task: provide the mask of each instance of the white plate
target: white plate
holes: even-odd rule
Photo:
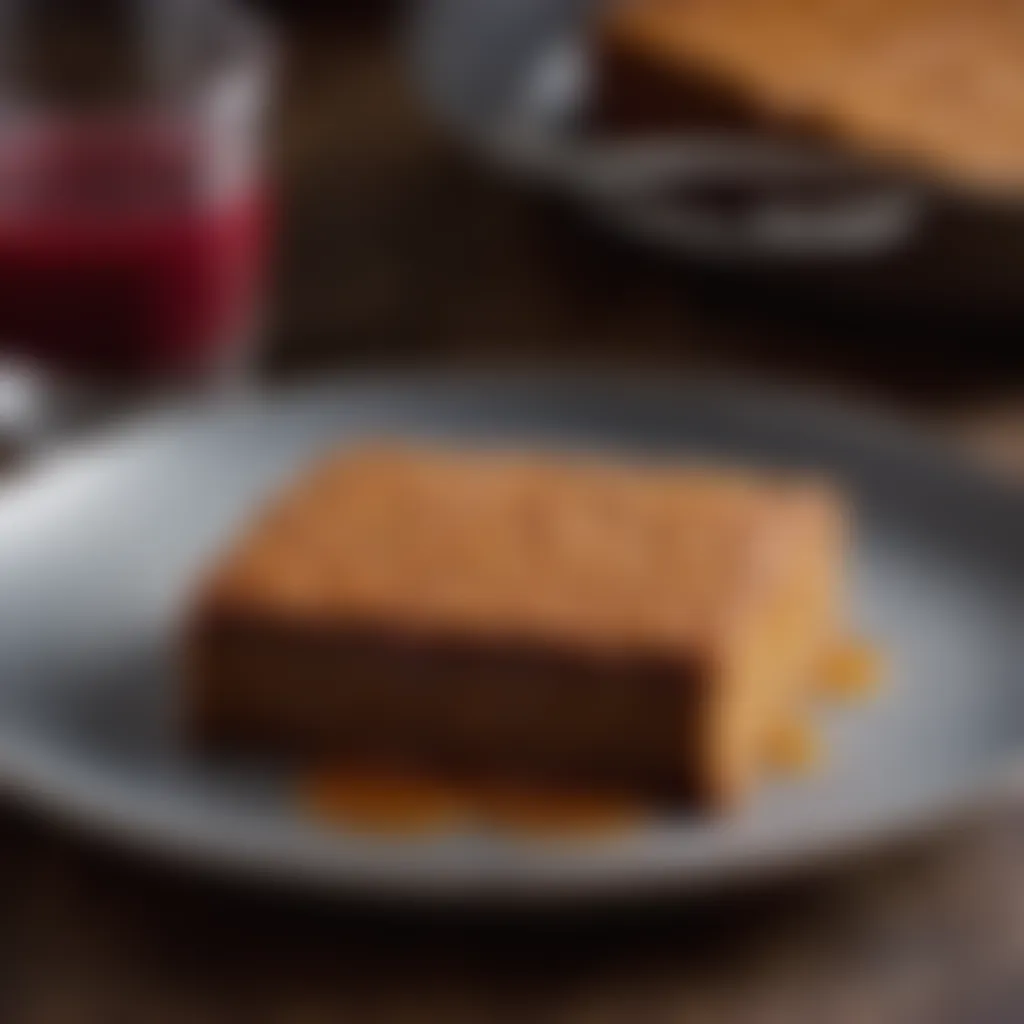
[[[58,457],[6,490],[0,503],[0,773],[13,792],[63,815],[152,849],[229,869],[350,890],[466,898],[594,896],[678,888],[812,863],[826,854],[889,838],[994,791],[1017,761],[1024,737],[1022,613],[1024,609],[1023,496],[892,428],[822,407],[727,387],[589,381],[474,379],[339,384],[195,418],[168,417],[74,454]],[[770,786],[743,813],[724,821],[667,819],[628,836],[575,846],[464,835],[407,843],[377,841],[320,828],[297,809],[283,777],[269,768],[204,760],[189,749],[176,725],[176,625],[196,573],[265,491],[323,447],[379,433],[606,449],[674,458],[697,453],[828,470],[851,489],[859,524],[851,582],[853,620],[892,654],[889,685],[877,702],[823,717],[831,763],[822,778]]]

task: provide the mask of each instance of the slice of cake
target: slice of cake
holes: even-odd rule
[[[1024,181],[1024,6],[1002,0],[914,0],[896,3],[879,0],[618,0],[600,22],[597,42],[601,115],[617,127],[755,127],[832,141],[944,176],[1018,189]]]
[[[832,492],[811,483],[695,468],[633,466],[538,455],[368,447],[339,452],[313,467],[264,511],[209,577],[194,611],[188,639],[190,716],[204,740],[259,749],[416,767],[472,779],[506,779],[625,788],[696,806],[726,805],[749,789],[759,773],[770,737],[811,687],[809,668],[835,633],[843,542],[842,513]]]

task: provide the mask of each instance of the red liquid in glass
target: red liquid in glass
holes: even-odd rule
[[[161,129],[129,130],[110,128],[39,134],[0,143],[0,347],[28,354],[52,367],[104,377],[198,374],[225,363],[233,347],[244,342],[262,293],[268,203],[262,186],[251,173],[235,174],[234,179],[212,182],[209,155],[202,143]]]

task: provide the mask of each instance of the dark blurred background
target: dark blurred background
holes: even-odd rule
[[[893,302],[844,287],[843,273],[810,277],[730,271],[665,257],[622,240],[541,189],[496,175],[439,126],[414,86],[400,45],[409,7],[393,1],[380,4],[346,4],[328,14],[309,4],[260,4],[287,36],[287,71],[275,136],[282,202],[275,327],[268,362],[276,373],[338,365],[489,363],[504,362],[727,368],[805,378],[918,402],[965,404],[1011,392],[1024,365],[1016,340],[1020,321],[1006,310],[969,306],[951,312],[941,295]]]

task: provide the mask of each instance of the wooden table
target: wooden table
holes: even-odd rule
[[[692,902],[534,919],[412,913],[286,897],[133,860],[12,807],[0,812],[0,1021],[12,1024],[300,1024],[422,1021],[459,1024],[597,1024],[958,1022],[981,1024],[1024,1020],[1024,813],[1009,809],[957,831],[808,879]],[[1024,465],[1024,363],[968,336],[922,324],[860,328],[767,309],[744,291],[697,281],[693,275],[603,237],[551,203],[478,169],[434,130],[408,93],[380,24],[364,22],[298,30],[279,136],[280,170],[285,200],[277,325],[265,365],[274,377],[320,372],[324,367],[562,365],[680,374],[707,367],[794,378],[923,419],[1007,465]]]

